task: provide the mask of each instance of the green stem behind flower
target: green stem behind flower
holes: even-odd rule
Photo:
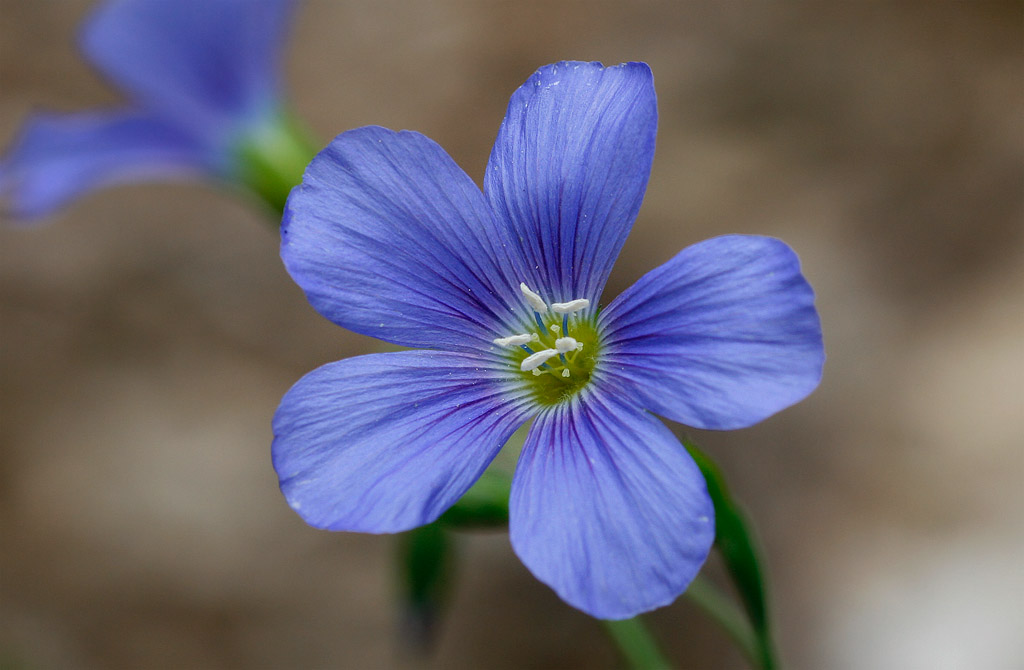
[[[725,632],[753,667],[763,670],[772,670],[774,666],[773,658],[769,650],[763,645],[760,637],[751,625],[742,610],[708,580],[698,576],[690,585],[684,596],[700,609]]]
[[[448,598],[454,561],[454,547],[447,531],[440,523],[435,522],[398,535],[398,561],[400,572],[401,621],[404,632],[404,642],[414,651],[423,652],[429,649],[434,641],[435,625]]]
[[[745,512],[732,497],[720,470],[712,460],[688,440],[683,440],[684,445],[700,468],[705,478],[709,494],[713,500],[716,517],[716,536],[715,543],[744,606],[752,632],[756,639],[756,654],[747,654],[753,665],[764,670],[771,670],[777,666],[767,604],[765,580],[763,563],[753,530]],[[703,596],[705,601],[712,596],[708,590],[711,585],[702,586],[697,582],[696,599]],[[738,640],[736,629],[726,628],[733,640]],[[723,595],[717,594],[719,599],[734,607]],[[715,617],[721,624],[721,618]]]
[[[639,617],[624,620],[602,620],[605,630],[618,647],[623,656],[632,670],[669,670],[672,666],[661,653],[653,637]]]

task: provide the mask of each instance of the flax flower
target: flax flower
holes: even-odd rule
[[[598,618],[624,619],[673,601],[698,572],[714,539],[714,512],[701,473],[673,433],[654,414],[698,428],[731,429],[749,426],[805,397],[819,382],[824,357],[819,320],[795,254],[778,239],[732,235],[689,246],[599,310],[608,274],[639,210],[653,157],[657,113],[651,71],[641,62],[605,68],[598,63],[564,62],[541,68],[513,95],[488,163],[482,192],[438,145],[418,133],[367,127],[343,133],[318,155],[289,199],[282,229],[282,256],[289,272],[321,314],[345,328],[417,350],[359,356],[326,365],[306,375],[286,394],[274,418],[273,459],[286,500],[309,524],[324,529],[380,533],[402,531],[435,520],[471,486],[516,429],[533,419],[513,478],[509,521],[512,547],[529,569],[568,603]]]

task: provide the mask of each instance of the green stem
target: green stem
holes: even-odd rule
[[[294,116],[282,111],[274,120],[247,137],[239,144],[236,151],[238,176],[239,180],[258,196],[280,217],[283,212],[286,200],[292,188],[301,182],[305,168],[316,154],[316,144],[307,130]]]
[[[749,622],[743,611],[707,579],[698,576],[693,580],[685,593],[686,597],[723,629],[753,667],[763,670],[772,670],[773,666],[772,656],[764,647],[761,640]]]
[[[433,642],[436,622],[449,595],[450,580],[454,561],[454,549],[448,531],[436,522],[399,534],[398,552],[402,589],[401,598],[403,622],[407,641],[411,648],[422,652],[428,650]]]
[[[671,666],[661,653],[653,637],[639,617],[623,620],[602,620],[601,622],[629,665],[634,670],[668,670]]]

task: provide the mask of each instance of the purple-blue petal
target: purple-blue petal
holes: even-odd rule
[[[518,279],[512,271],[516,247],[504,243],[479,188],[435,142],[417,133],[368,126],[341,134],[310,163],[301,183],[290,195],[283,220],[281,255],[288,270],[320,314],[345,328],[404,346],[480,352],[493,348],[491,340],[522,331],[525,323]]]
[[[552,587],[564,601],[592,616],[605,619],[624,619],[669,603],[683,592],[704,563],[714,539],[714,511],[701,472],[673,434],[657,419],[634,406],[615,399],[613,393],[595,392],[539,416],[531,429],[515,473],[510,504],[510,537],[515,552],[538,579]]]
[[[64,115],[38,114],[29,120],[9,152],[0,163],[0,197],[7,202],[7,208],[15,217],[27,219],[46,215],[86,191],[103,186],[160,177],[169,178],[214,172],[214,161],[194,139],[162,121],[128,111]]]
[[[434,521],[474,483],[507,439],[528,418],[528,403],[493,371],[470,357],[440,352],[406,351],[354,357],[324,366],[306,375],[285,395],[273,421],[273,460],[286,500],[307,523],[318,528],[379,533],[401,531]]]
[[[704,429],[733,429],[749,426],[805,398],[820,382],[824,358],[821,328],[812,290],[801,273],[797,255],[782,241],[765,237],[732,235],[714,238],[684,249],[668,262],[646,274],[611,303],[599,318],[605,347],[600,364],[604,373],[629,383],[638,402],[647,409],[681,423]]]
[[[611,268],[637,215],[646,187],[654,152],[657,117],[656,101],[651,72],[645,63],[627,63],[605,69],[600,63],[564,62],[542,67],[513,94],[489,160],[483,188],[496,215],[512,229],[526,256],[525,280],[549,302],[561,302],[587,297],[595,307]]]
[[[136,100],[154,112],[212,143],[248,125],[268,118],[275,108],[279,91],[279,72],[282,48],[291,17],[292,0],[115,0],[104,3],[84,26],[81,36],[82,48],[93,63]]]

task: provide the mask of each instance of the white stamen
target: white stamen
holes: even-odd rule
[[[524,296],[534,310],[540,313],[545,313],[548,308],[546,304],[537,293],[533,292],[526,284],[521,282],[520,288]]]
[[[578,343],[573,337],[565,337],[556,339],[555,346],[556,350],[560,355],[577,349]]]
[[[561,331],[561,327],[557,324],[553,324],[548,327],[553,331],[553,332],[558,333]]]
[[[520,346],[532,341],[537,337],[536,334],[520,334],[512,336],[494,339],[493,343],[497,345],[505,347],[513,346]]]
[[[577,342],[576,349],[577,351],[582,350],[584,345],[583,344],[582,342]]]
[[[590,301],[582,298],[563,303],[554,303],[550,306],[552,311],[559,314],[570,314],[584,309],[589,307]]]
[[[555,349],[546,349],[532,354],[524,359],[521,363],[521,370],[526,371],[535,370],[545,363],[549,359],[559,354],[559,351]]]
[[[571,375],[570,374],[569,370],[567,368],[562,370],[561,375],[563,378],[567,378]]]
[[[539,368],[536,368],[532,370],[533,377],[534,376],[539,376],[543,373],[542,372]]]

